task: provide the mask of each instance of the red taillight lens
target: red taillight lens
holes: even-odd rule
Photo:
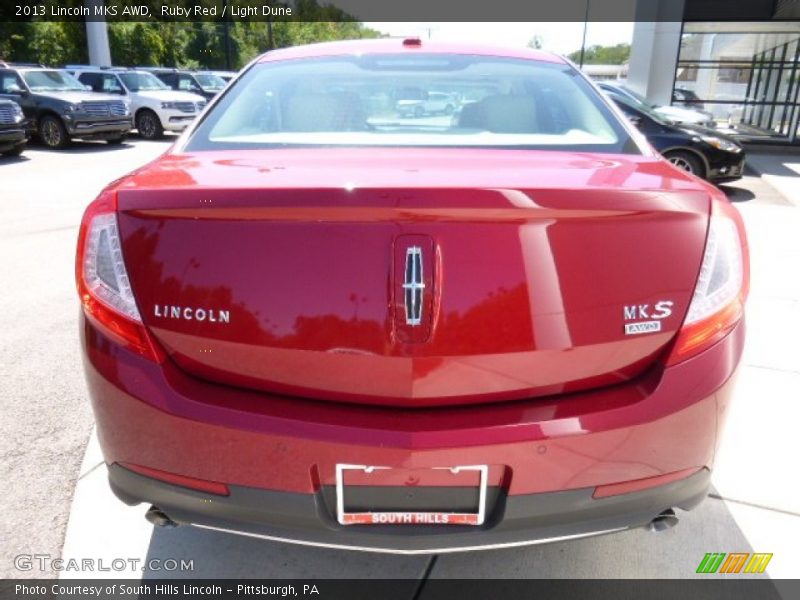
[[[144,327],[133,295],[124,262],[116,214],[116,193],[105,191],[86,209],[80,228],[76,261],[76,278],[79,295],[85,315],[109,336],[145,357],[159,362],[163,360],[163,353],[150,338]]]
[[[230,496],[230,491],[226,484],[180,475],[130,463],[120,463],[120,466],[144,476],[156,479],[175,485],[195,490],[222,496]]]
[[[712,209],[706,246],[696,287],[685,319],[667,362],[671,366],[701,352],[727,335],[739,322],[743,316],[745,302],[749,288],[749,263],[745,230],[740,216],[727,200],[714,198],[712,202]]]
[[[693,467],[674,472],[656,476],[601,486],[596,487],[592,497],[596,499],[632,493],[667,484],[687,478],[701,470],[701,467]]]

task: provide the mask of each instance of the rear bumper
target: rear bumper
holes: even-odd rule
[[[710,471],[704,469],[687,478],[643,491],[598,499],[593,498],[593,487],[559,492],[511,496],[499,491],[485,525],[479,527],[463,526],[342,526],[337,523],[332,505],[333,490],[324,487],[311,495],[232,486],[228,497],[213,496],[162,482],[137,474],[118,465],[111,465],[109,469],[110,486],[117,496],[127,504],[152,503],[178,523],[266,539],[326,547],[405,554],[441,553],[515,546],[560,541],[614,532],[645,525],[666,508],[677,507],[689,510],[705,499],[710,483]]]
[[[633,382],[588,392],[498,404],[421,410],[379,408],[281,397],[204,382],[188,376],[168,362],[159,366],[113,343],[84,319],[82,329],[85,368],[101,446],[108,465],[128,463],[230,486],[230,497],[206,495],[136,475],[116,465],[110,468],[112,487],[124,501],[155,503],[176,521],[272,538],[324,545],[403,552],[426,552],[550,541],[614,531],[647,523],[661,511],[674,506],[689,508],[704,497],[744,338],[743,322],[713,348],[668,369],[655,368]],[[489,484],[497,493],[497,501],[481,527],[339,526],[331,513],[329,497],[337,463],[380,465],[412,469],[489,464]],[[592,496],[595,488],[697,468],[703,469],[687,479],[645,490],[596,500]]]

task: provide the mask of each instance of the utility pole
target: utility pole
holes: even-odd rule
[[[272,17],[268,15],[267,23],[268,45],[268,50],[273,50],[275,46],[274,45],[273,29],[272,22]]]
[[[224,42],[225,50],[225,64],[226,70],[231,70],[232,58],[232,53],[230,33],[230,25],[228,9],[229,0],[224,0],[225,10],[225,17],[223,21]]]
[[[111,66],[111,56],[108,38],[107,24],[105,20],[99,17],[95,17],[96,20],[85,19],[85,25],[89,63],[96,66]],[[95,15],[95,7],[102,7],[105,0],[84,0],[84,4],[89,10],[91,15]]]
[[[579,68],[582,69],[584,65],[584,57],[586,42],[588,24],[589,14],[589,0],[586,0],[585,9],[584,22],[582,42],[580,53],[579,62]]]

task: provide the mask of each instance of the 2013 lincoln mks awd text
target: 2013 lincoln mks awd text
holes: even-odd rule
[[[677,522],[675,509],[690,509],[705,497],[744,341],[743,309],[748,289],[748,250],[741,217],[719,190],[662,159],[610,101],[567,61],[542,52],[432,43],[409,39],[324,44],[273,51],[252,62],[164,156],[108,186],[85,212],[78,242],[77,272],[86,376],[112,488],[125,503],[150,503],[149,520],[323,546],[409,553],[440,552],[561,540],[649,525],[656,530]],[[407,115],[400,101],[443,94],[452,102],[451,110]]]

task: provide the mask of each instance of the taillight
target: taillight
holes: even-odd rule
[[[135,464],[122,462],[118,464],[124,468],[146,477],[157,479],[171,484],[203,492],[224,496],[230,496],[230,491],[227,485],[222,483],[195,478],[159,470]]]
[[[78,291],[85,315],[109,336],[145,357],[159,362],[163,360],[163,353],[150,338],[143,325],[131,287],[124,261],[116,213],[116,193],[104,191],[85,211],[79,234],[76,263],[76,276]]]
[[[743,315],[745,302],[749,287],[749,267],[746,236],[741,218],[736,210],[724,199],[714,199],[705,250],[695,290],[687,314],[672,351],[667,361],[668,365],[675,364],[699,353],[723,338],[738,324]]]

